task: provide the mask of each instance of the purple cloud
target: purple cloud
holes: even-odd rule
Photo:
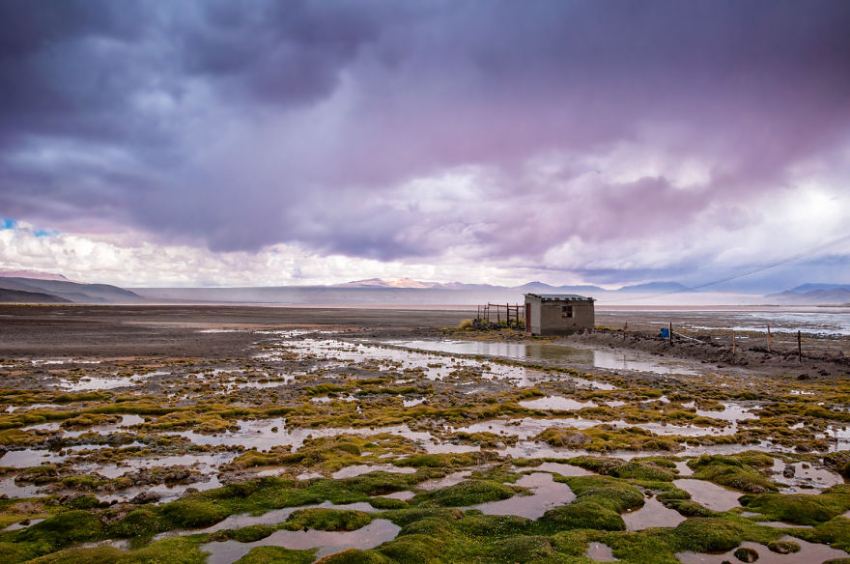
[[[438,257],[449,250],[494,260],[521,261],[547,268],[546,255],[572,239],[605,251],[608,244],[694,229],[742,230],[762,222],[761,203],[797,189],[798,168],[842,153],[850,140],[850,7],[843,1],[785,2],[539,2],[439,3],[339,2],[185,2],[174,5],[100,1],[31,2],[0,0],[0,205],[5,215],[61,228],[138,229],[161,241],[206,246],[216,251],[253,250],[285,241],[318,251],[384,260]],[[471,170],[477,196],[452,200],[450,175]],[[678,271],[715,252],[707,247],[663,268]],[[688,185],[676,167],[692,160],[700,172]],[[623,165],[622,152],[639,147],[634,163]],[[647,267],[635,265],[631,275],[640,277]],[[660,159],[642,175],[648,159]],[[432,188],[409,189],[416,181]]]

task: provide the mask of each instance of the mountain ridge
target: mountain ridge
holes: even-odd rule
[[[129,290],[112,285],[102,284],[93,284],[71,281],[61,275],[62,279],[50,278],[33,278],[0,276],[0,290],[7,292],[6,298],[14,303],[20,303],[28,297],[32,300],[24,303],[68,303],[103,304],[142,303],[146,301],[143,297]]]
[[[500,303],[506,299],[517,300],[520,293],[578,294],[609,300],[632,295],[661,296],[688,292],[688,287],[676,282],[650,282],[623,286],[616,289],[607,289],[591,284],[557,286],[536,280],[514,287],[456,282],[443,283],[415,280],[407,277],[395,279],[370,278],[335,285],[198,288],[136,288],[132,290],[106,284],[89,284],[70,280],[63,275],[33,271],[0,271],[15,274],[31,272],[40,278],[0,275],[0,303],[55,303],[116,304],[148,303],[155,301],[170,303],[214,303],[313,304],[343,303],[364,304],[396,303],[449,304],[492,300]],[[781,305],[850,305],[850,284],[805,283],[786,291],[765,296],[766,302]]]

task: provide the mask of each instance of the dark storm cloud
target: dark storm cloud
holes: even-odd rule
[[[740,217],[739,207],[787,186],[787,169],[804,159],[834,151],[847,141],[850,122],[850,10],[848,2],[425,2],[204,2],[0,1],[0,207],[7,216],[58,223],[72,209],[78,221],[88,214],[155,232],[165,240],[188,241],[218,250],[253,249],[279,242],[300,242],[320,251],[383,259],[438,254],[451,245],[478,244],[492,257],[537,257],[573,236],[594,245],[684,227],[699,216]],[[664,174],[623,181],[592,180],[593,173],[575,164],[624,143],[647,145],[673,160],[698,157],[708,163],[709,178],[686,190]],[[478,167],[482,202],[428,212],[428,191],[412,194],[399,188],[412,181],[468,166]],[[528,162],[546,154],[562,155],[563,176],[537,178]],[[580,204],[584,213],[565,222],[565,204]],[[518,207],[539,205],[517,218]]]
[[[231,2],[219,2],[206,5],[192,26],[186,29],[176,29],[179,55],[184,71],[243,88],[246,93],[271,104],[305,103],[328,94],[336,86],[339,70],[352,60],[363,45],[375,40],[381,25],[362,4],[294,1],[252,4],[253,10],[247,10],[248,6]]]

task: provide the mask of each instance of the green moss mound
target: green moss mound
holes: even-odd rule
[[[317,561],[316,564],[394,564],[394,561],[376,551],[366,551],[355,549],[348,549],[332,555],[327,556]]]
[[[558,530],[571,529],[593,529],[609,531],[622,531],[626,529],[625,523],[618,513],[597,503],[591,502],[577,502],[547,511],[541,519],[542,522]]]
[[[558,530],[571,529],[596,529],[608,531],[625,531],[625,524],[619,514],[644,505],[644,496],[641,491],[624,481],[614,478],[599,476],[585,476],[565,480],[577,496],[573,503],[547,511],[541,519],[542,523]]]
[[[601,476],[585,476],[567,479],[566,481],[577,497],[576,502],[592,501],[619,514],[629,510],[641,507],[644,503],[644,494],[638,489],[625,481]]]
[[[763,476],[756,466],[764,466],[766,462],[772,464],[772,457],[760,453],[743,453],[734,457],[726,456],[710,456],[704,455],[689,462],[689,466],[694,470],[694,478],[705,480],[750,493],[761,493],[778,491],[777,486]]]
[[[230,514],[227,509],[215,503],[198,499],[188,499],[172,502],[159,507],[159,513],[163,518],[176,527],[185,528],[199,528],[212,525],[224,519]]]
[[[804,529],[795,531],[795,535],[807,541],[828,544],[832,546],[846,551],[850,551],[850,519],[842,517],[837,517],[829,521],[820,525],[813,529]]]
[[[255,525],[233,530],[225,530],[218,534],[228,539],[243,543],[249,543],[258,541],[269,536],[274,533],[277,529],[276,527],[264,525]]]
[[[181,538],[173,538],[156,542],[140,549],[127,552],[108,546],[84,549],[70,549],[45,556],[32,561],[33,564],[164,564],[203,564],[208,555],[198,550],[198,539]]]
[[[379,548],[378,552],[395,562],[401,562],[413,564],[422,564],[440,561],[440,556],[444,547],[444,542],[433,536],[425,534],[408,534],[399,537]]]
[[[508,499],[517,493],[518,488],[499,483],[486,480],[474,480],[464,482],[442,489],[417,495],[410,503],[421,506],[432,506],[455,507],[475,505],[487,502]]]
[[[152,509],[142,508],[131,512],[110,528],[110,535],[121,538],[144,537],[153,535],[167,528],[165,522],[159,514]]]
[[[742,505],[750,510],[758,512],[771,519],[801,525],[807,525],[814,526],[826,522],[850,509],[850,486],[835,486],[818,495],[800,494],[772,494],[746,495],[741,498]]]
[[[97,516],[87,511],[74,510],[65,512],[34,525],[19,533],[12,539],[16,542],[33,542],[48,546],[54,551],[74,543],[90,541],[100,537],[104,528],[102,523]]]
[[[691,518],[677,525],[674,531],[679,550],[688,550],[698,552],[726,552],[739,546],[743,539],[744,531],[741,526],[719,518]]]
[[[311,564],[315,559],[315,550],[292,550],[281,547],[273,546],[264,546],[254,548],[246,555],[235,562],[235,564]]]
[[[551,538],[543,536],[513,536],[502,539],[495,543],[490,552],[490,556],[493,561],[501,562],[522,563],[520,564],[539,562],[555,554],[556,552]]]
[[[311,529],[325,531],[353,531],[361,528],[372,522],[372,516],[368,513],[358,511],[318,508],[301,509],[292,513],[283,528],[290,530]]]
[[[671,468],[661,465],[654,461],[645,461],[637,460],[628,462],[612,470],[610,475],[622,478],[649,481],[659,481],[670,482],[678,477]]]

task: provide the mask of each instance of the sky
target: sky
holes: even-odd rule
[[[0,268],[60,272],[73,279],[130,286],[251,286],[329,284],[374,277],[516,285],[537,279],[554,285],[592,283],[610,288],[660,279],[695,286],[775,263],[783,264],[713,288],[769,292],[807,282],[850,283],[850,3],[843,0],[663,1],[285,1],[0,0]]]

